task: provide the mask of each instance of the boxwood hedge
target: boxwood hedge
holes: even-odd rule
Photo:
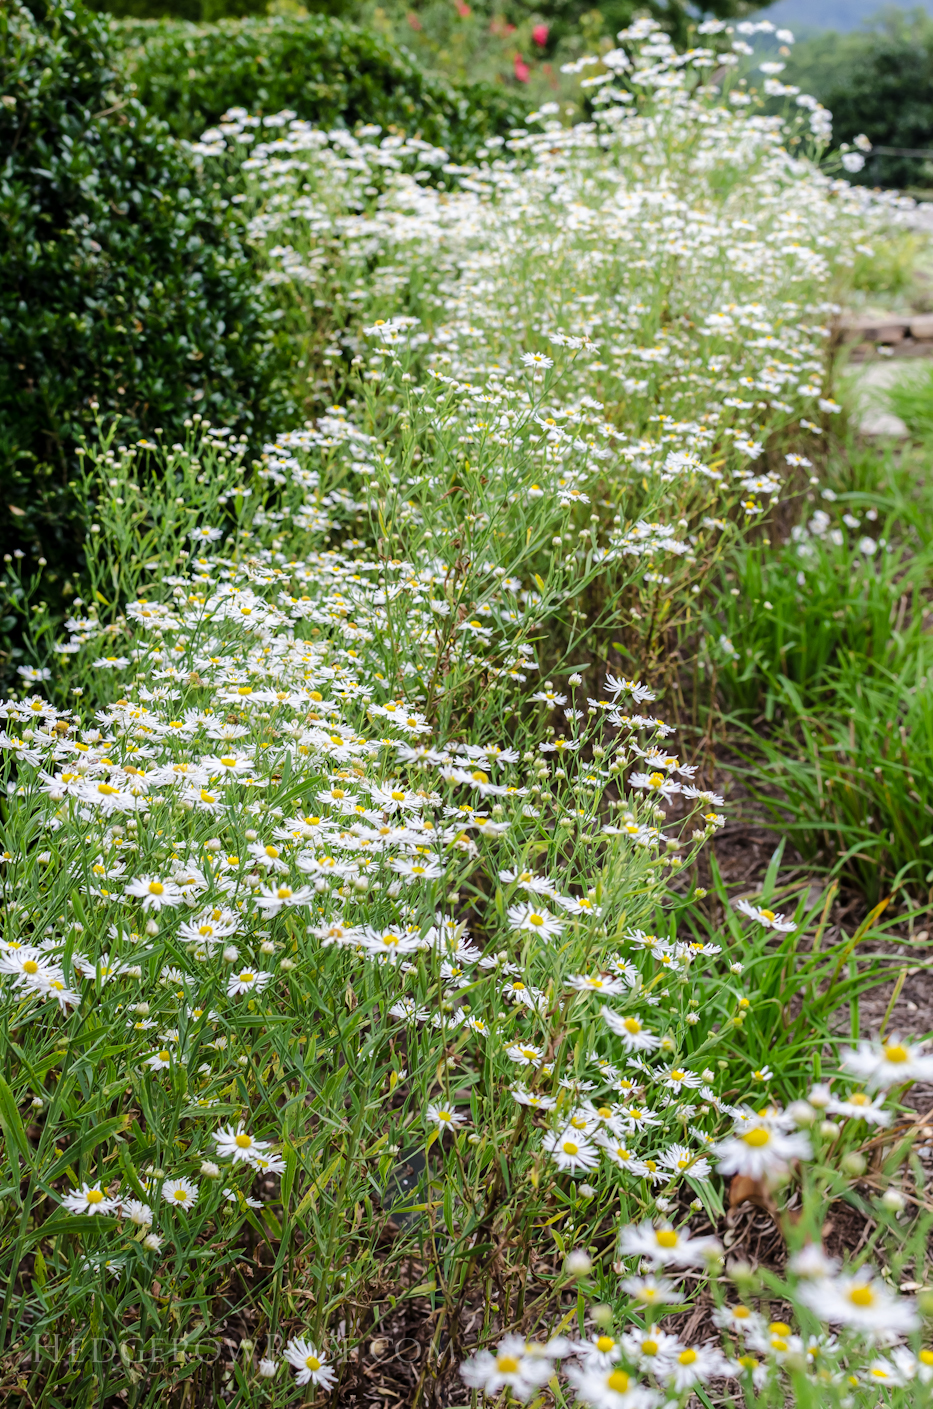
[[[371,122],[400,129],[448,149],[457,158],[467,158],[489,134],[504,134],[524,118],[528,106],[519,95],[488,84],[453,85],[438,77],[427,76],[405,52],[394,48],[380,35],[324,15],[300,18],[284,17],[229,19],[207,26],[178,21],[126,21],[114,25],[114,37],[124,46],[123,66],[145,108],[162,118],[176,136],[195,139],[230,107],[241,106],[256,114],[291,108],[301,117],[326,127]]]
[[[0,531],[3,547],[22,545],[72,571],[81,535],[80,510],[69,493],[75,443],[91,417],[91,403],[122,419],[121,438],[160,426],[168,432],[193,410],[244,425],[261,412],[273,372],[272,352],[239,217],[159,120],[147,112],[109,59],[107,24],[74,0],[4,0],[0,10]]]

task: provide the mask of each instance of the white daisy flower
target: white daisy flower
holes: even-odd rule
[[[568,1127],[562,1131],[550,1132],[543,1141],[543,1149],[551,1155],[560,1170],[572,1173],[591,1170],[597,1167],[599,1161],[597,1147],[581,1133],[572,1127]]]
[[[466,1118],[455,1111],[448,1103],[430,1103],[427,1108],[426,1113],[427,1120],[437,1126],[441,1139],[447,1130],[454,1131],[460,1126],[466,1123]]]
[[[183,893],[179,886],[171,879],[145,875],[135,879],[125,888],[126,895],[141,899],[144,910],[158,911],[164,907],[174,907],[182,903]]]
[[[257,969],[248,968],[233,972],[227,983],[227,995],[231,997],[248,992],[261,992],[274,977],[271,973]]]
[[[880,1278],[875,1278],[867,1268],[857,1273],[832,1279],[822,1278],[807,1282],[797,1290],[797,1297],[822,1320],[850,1325],[871,1339],[893,1335],[907,1335],[920,1325],[913,1299],[895,1297]]]
[[[241,1121],[234,1130],[232,1125],[215,1132],[213,1139],[220,1157],[229,1158],[235,1163],[253,1163],[256,1157],[269,1149],[269,1142],[257,1141],[245,1131],[243,1123]]]
[[[766,1117],[756,1118],[750,1112],[738,1121],[731,1136],[720,1142],[714,1148],[713,1153],[718,1156],[718,1171],[723,1174],[741,1174],[757,1181],[785,1173],[792,1160],[812,1158],[812,1150],[809,1139],[804,1132],[786,1133],[780,1129],[776,1120]]]
[[[546,940],[559,936],[563,929],[563,921],[549,912],[546,908],[528,904],[518,904],[509,907],[507,914],[509,926],[516,931],[526,930]]]
[[[336,1375],[329,1363],[310,1341],[304,1338],[294,1338],[289,1340],[285,1347],[284,1358],[297,1371],[295,1383],[299,1386],[311,1383],[328,1391],[336,1381]]]
[[[175,1207],[188,1209],[194,1206],[198,1198],[198,1187],[186,1177],[163,1181],[161,1193],[163,1200]]]
[[[621,1038],[625,1051],[648,1051],[658,1049],[662,1040],[644,1027],[636,1014],[623,1015],[615,1012],[607,1006],[602,1006],[601,1015],[611,1031]],[[619,979],[620,988],[623,982]]]
[[[842,1049],[841,1066],[866,1082],[870,1088],[885,1088],[907,1082],[920,1081],[933,1081],[933,1055],[922,1051],[923,1044],[912,1045],[896,1035],[877,1042],[861,1040],[856,1049]]]
[[[747,917],[757,921],[767,928],[773,929],[779,932],[793,932],[797,927],[795,923],[786,919],[783,914],[774,912],[769,909],[756,906],[746,899],[742,899],[736,902],[736,908]]]
[[[528,1355],[525,1339],[511,1334],[503,1339],[494,1352],[483,1350],[461,1365],[460,1376],[468,1386],[480,1390],[487,1398],[497,1399],[505,1389],[520,1400],[529,1400],[540,1386],[546,1383],[553,1373],[553,1364],[547,1356]]]
[[[639,1225],[630,1225],[623,1229],[620,1236],[620,1252],[622,1256],[639,1255],[662,1265],[701,1266],[721,1253],[721,1246],[714,1237],[692,1238],[687,1229],[678,1230],[668,1223],[657,1227],[647,1220]]]
[[[89,1184],[84,1182],[80,1188],[63,1196],[61,1202],[63,1207],[73,1214],[110,1214],[117,1210],[118,1201],[108,1197],[99,1184]]]

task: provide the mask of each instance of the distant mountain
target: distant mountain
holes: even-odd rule
[[[917,4],[909,6],[885,6],[878,0],[778,0],[778,2],[756,13],[751,19],[765,18],[782,27],[788,27],[801,36],[820,30],[850,31],[859,28],[885,9],[921,9],[933,14],[933,0],[917,0]]]

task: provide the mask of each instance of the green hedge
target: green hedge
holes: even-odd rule
[[[267,10],[267,0],[86,0],[89,9],[121,19],[158,19],[169,18],[185,20],[197,23],[211,23],[229,16],[241,17],[247,14],[265,14]],[[333,12],[335,3],[338,7],[342,0],[333,0],[333,3],[322,3],[314,7],[329,13]]]
[[[150,112],[164,119],[176,136],[195,139],[230,107],[240,106],[253,113],[269,113],[288,108],[323,127],[371,122],[400,129],[443,147],[459,158],[468,157],[488,135],[503,134],[523,120],[528,107],[522,96],[484,83],[456,87],[439,78],[426,76],[407,55],[376,34],[325,16],[315,15],[304,18],[247,18],[201,27],[181,21],[124,22],[113,25],[114,40],[123,44],[123,70],[137,86],[137,96]]]
[[[243,425],[260,411],[272,377],[272,355],[238,216],[165,129],[132,95],[108,59],[108,26],[75,0],[5,0],[0,7],[0,348],[0,536],[4,548],[21,545],[73,572],[83,537],[79,508],[69,491],[76,442],[92,418],[90,402],[122,418],[121,438],[161,425],[169,434],[192,410]]]
[[[832,111],[834,142],[850,141],[861,132],[868,136],[874,145],[911,150],[933,150],[933,21],[916,11],[905,16],[892,11],[877,28],[844,35],[823,35],[798,45],[784,77],[813,93]],[[863,171],[848,178],[864,185],[894,187],[931,186],[930,163],[914,157],[875,154],[869,157]]]

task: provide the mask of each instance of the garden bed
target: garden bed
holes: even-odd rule
[[[13,503],[21,545],[5,557],[9,678],[4,730],[0,1294],[3,1389],[37,1405],[391,1404],[423,1409],[518,1401],[610,1409],[719,1403],[855,1405],[923,1403],[931,1377],[929,1260],[931,779],[929,455],[922,386],[904,402],[906,445],[860,445],[835,384],[834,319],[917,239],[910,202],[851,188],[828,153],[828,115],[768,75],[788,109],[773,117],[736,81],[733,31],[711,20],[678,52],[653,20],[636,20],[613,49],[570,66],[591,116],[571,126],[552,102],[501,134],[492,122],[467,162],[426,136],[375,122],[319,127],[300,113],[231,109],[186,149],[140,112],[140,132],[191,185],[159,194],[166,222],[178,203],[217,233],[216,276],[249,313],[233,328],[211,321],[216,377],[194,343],[173,343],[172,401],[85,400],[59,443],[73,540],[51,564],[28,499]],[[19,9],[22,86],[2,120],[41,115],[48,52],[70,56],[52,0],[48,34]],[[63,95],[59,128],[125,154],[135,130]],[[109,264],[90,182],[57,232]],[[263,367],[255,395],[226,373],[231,340],[239,368]],[[197,229],[187,268],[207,327]],[[148,333],[120,326],[142,375]],[[18,494],[27,495],[32,452],[18,448]]]

